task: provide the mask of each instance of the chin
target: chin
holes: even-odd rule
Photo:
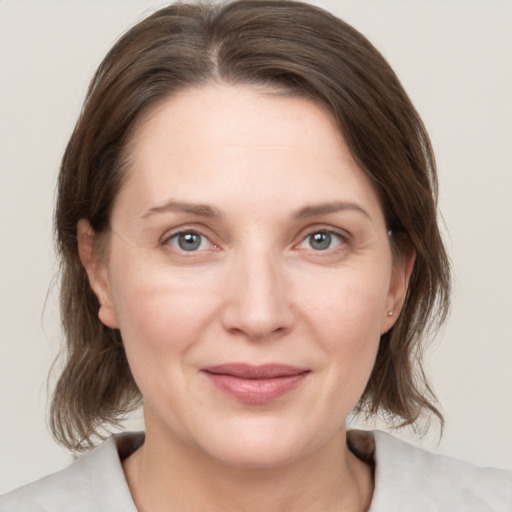
[[[286,444],[280,445],[275,443],[271,444],[265,443],[255,442],[253,443],[233,443],[228,447],[223,447],[210,454],[215,460],[227,466],[235,467],[239,469],[271,469],[281,467],[293,462],[300,458],[302,450],[297,447],[290,446]]]
[[[203,449],[214,459],[228,466],[247,469],[268,469],[280,467],[293,462],[307,455],[317,449],[320,444],[319,439],[305,430],[303,425],[295,429],[292,425],[282,425],[275,421],[265,422],[260,422],[256,425],[242,425],[237,428],[223,430],[220,436],[206,440]],[[209,434],[215,434],[211,430]]]

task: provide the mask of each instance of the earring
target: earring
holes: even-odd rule
[[[393,316],[393,311],[389,311],[388,314],[389,317]]]

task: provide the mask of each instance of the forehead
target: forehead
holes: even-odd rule
[[[258,87],[212,84],[201,87],[187,88],[163,101],[141,121],[132,138],[136,148],[140,149],[141,145],[157,143],[156,134],[164,135],[168,142],[172,138],[174,144],[186,151],[192,144],[205,143],[211,146],[220,146],[226,142],[245,146],[249,143],[256,147],[289,146],[302,142],[304,137],[318,134],[315,144],[319,152],[331,144],[333,139],[338,140],[339,144],[344,144],[343,138],[332,121],[329,112],[324,107],[310,99],[283,91]],[[193,132],[195,136],[193,141],[189,137]]]
[[[230,204],[277,205],[296,207],[302,202],[338,201],[356,199],[380,215],[380,209],[372,184],[354,160],[343,138],[326,110],[308,99],[245,87],[211,85],[200,88],[187,89],[163,102],[139,125],[132,138],[127,181],[118,199],[130,192],[131,209],[143,210],[170,199],[207,203],[216,202],[225,207]]]

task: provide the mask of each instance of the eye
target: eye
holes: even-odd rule
[[[325,251],[335,249],[341,245],[344,241],[341,235],[338,234],[331,231],[321,230],[314,232],[307,235],[298,246],[301,249],[311,249],[315,251]]]
[[[209,239],[205,236],[199,233],[192,231],[188,231],[184,232],[179,232],[174,234],[165,240],[165,243],[180,251],[191,252],[196,252],[206,250],[212,245]]]

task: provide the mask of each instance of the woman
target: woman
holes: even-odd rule
[[[382,413],[401,424],[415,424],[425,411],[442,418],[417,362],[425,334],[446,316],[450,272],[436,222],[436,180],[434,160],[423,125],[391,69],[373,47],[352,28],[323,11],[299,2],[241,1],[214,7],[181,4],[160,10],[129,31],[108,54],[94,78],[83,111],[62,161],[55,223],[63,266],[61,303],[68,347],[68,361],[56,389],[52,409],[52,428],[58,441],[72,449],[89,449],[102,426],[114,425],[123,415],[143,401],[146,433],[112,437],[64,471],[2,497],[1,510],[373,510],[510,510],[512,477],[505,471],[481,469],[414,449],[381,433],[346,432],[345,421],[352,409],[372,415]]]

